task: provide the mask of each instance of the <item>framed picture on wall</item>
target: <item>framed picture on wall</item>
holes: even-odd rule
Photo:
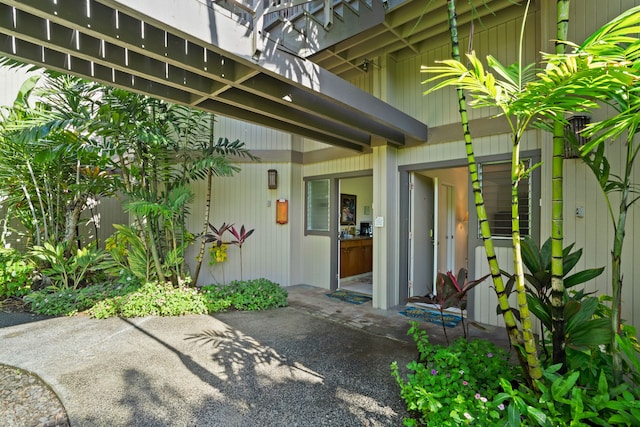
[[[341,194],[340,199],[341,212],[340,223],[342,225],[349,225],[356,226],[356,205],[357,195]]]

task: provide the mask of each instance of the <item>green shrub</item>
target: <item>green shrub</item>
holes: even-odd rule
[[[48,290],[33,292],[25,297],[25,301],[30,304],[31,311],[39,314],[52,315],[72,315],[84,311],[95,318],[105,318],[114,316],[129,317],[141,317],[153,315],[162,316],[176,316],[190,314],[203,314],[223,311],[232,307],[239,310],[259,310],[287,305],[287,292],[278,285],[265,279],[259,279],[246,282],[234,282],[227,286],[210,286],[200,289],[183,286],[175,287],[169,283],[163,284],[155,282],[139,285],[134,278],[127,276],[125,272],[119,283],[89,286],[85,288],[60,290],[52,293]]]
[[[70,289],[60,290],[52,293],[46,290],[38,291],[32,293],[24,297],[25,302],[29,304],[31,311],[38,314],[51,315],[72,315],[86,310],[94,306],[97,302],[128,294],[135,291],[139,286],[137,283],[127,284],[119,284],[98,284],[79,289]]]
[[[162,283],[152,282],[144,285],[137,290],[126,295],[121,295],[101,301],[93,306],[89,311],[90,315],[99,318],[104,318],[114,316],[129,317],[160,316],[177,316],[189,314],[206,314],[208,311],[205,299],[197,289],[186,287],[174,287],[169,283]]]
[[[406,382],[401,376],[396,361],[391,364],[391,372],[401,389],[401,395],[407,405],[407,409],[417,418],[406,418],[404,422],[406,426],[426,425],[431,426],[485,425],[491,425],[502,416],[505,406],[502,402],[494,403],[494,396],[500,392],[499,381],[501,377],[510,380],[516,377],[517,368],[509,364],[506,352],[487,340],[468,341],[462,338],[456,341],[450,346],[433,345],[429,343],[427,333],[414,321],[408,333],[413,336],[419,351],[419,360],[410,362],[406,367],[413,372],[408,373]]]
[[[0,249],[0,299],[15,296],[20,297],[29,293],[31,283],[30,276],[35,266],[28,259],[23,257],[19,252],[13,249]]]
[[[249,311],[266,309],[286,306],[288,292],[276,283],[272,282],[267,279],[262,278],[246,281],[234,281],[227,285],[212,285],[203,287],[202,292],[208,301],[208,305],[212,306],[211,312],[220,311],[215,309],[218,304],[223,301],[222,306],[228,301],[230,306],[238,310],[245,310]]]
[[[87,247],[77,250],[75,254],[68,256],[65,253],[66,246],[60,242],[54,245],[46,241],[43,246],[34,246],[31,252],[32,256],[43,264],[42,272],[49,277],[53,282],[55,288],[64,290],[72,288],[75,289],[84,285],[85,278],[91,274],[111,267],[112,263],[106,262],[107,256],[106,252],[91,247]]]
[[[523,385],[515,390],[506,380],[501,380],[504,392],[497,395],[494,403],[508,405],[508,422],[513,425],[553,427],[598,425],[603,426],[640,426],[640,401],[626,383],[616,387],[610,387],[606,374],[602,370],[597,382],[587,387],[579,386],[580,371],[570,371],[562,375],[557,372],[561,365],[554,365],[544,370],[543,379],[536,382],[539,392],[530,389]]]

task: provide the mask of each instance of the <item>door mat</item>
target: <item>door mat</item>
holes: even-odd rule
[[[362,304],[372,300],[372,297],[368,295],[350,291],[340,289],[333,292],[325,294],[328,297],[338,299],[342,301],[347,302],[353,304]]]
[[[461,316],[449,313],[442,314],[437,310],[431,310],[414,307],[408,307],[399,313],[403,315],[418,320],[446,326],[447,327],[454,327],[462,320]]]

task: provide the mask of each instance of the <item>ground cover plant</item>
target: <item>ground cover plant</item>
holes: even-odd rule
[[[283,307],[287,305],[287,291],[277,284],[266,279],[257,279],[245,281],[234,281],[227,285],[212,285],[203,287],[202,290],[204,295],[210,304],[219,304],[219,301],[228,301],[230,307],[239,310],[255,311],[278,307]]]
[[[500,378],[508,382],[518,378],[518,369],[510,364],[507,352],[486,340],[478,340],[468,341],[464,338],[460,338],[450,345],[444,346],[429,343],[427,333],[414,321],[408,333],[413,336],[418,349],[419,357],[407,365],[409,372],[406,379],[403,378],[396,362],[391,365],[391,371],[401,390],[400,394],[407,404],[407,409],[415,416],[404,419],[405,426],[425,425],[430,426],[492,425],[502,417],[505,406],[502,402],[493,402],[500,391]]]
[[[203,314],[219,312],[231,309],[250,311],[262,310],[287,306],[287,291],[277,284],[266,279],[258,279],[247,281],[235,281],[228,285],[213,285],[200,288],[185,286],[175,286],[170,283],[149,282],[142,285],[130,276],[120,283],[96,284],[77,289],[72,288],[60,290],[47,289],[31,292],[23,298],[31,312],[46,315],[73,315],[83,312],[97,318],[119,317],[170,316],[177,316],[189,314]]]
[[[18,251],[11,249],[0,249],[0,299],[14,296],[21,297],[31,292],[31,288],[29,282],[30,277],[34,268],[33,263],[23,257]]]

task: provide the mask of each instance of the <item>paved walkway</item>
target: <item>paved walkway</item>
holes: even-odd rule
[[[396,385],[389,373],[390,362],[397,361],[402,367],[416,356],[415,347],[406,335],[409,320],[396,310],[384,311],[371,309],[371,303],[353,305],[326,297],[324,290],[306,286],[288,287],[290,307],[262,312],[231,312],[207,316],[98,320],[80,316],[39,320],[28,318],[26,323],[17,323],[18,317],[0,313],[0,362],[35,372],[55,390],[66,408],[72,426],[393,426],[401,425],[405,410]],[[501,341],[505,331],[472,328],[472,333]],[[424,323],[434,343],[442,338],[442,327]],[[449,330],[451,336],[461,334],[460,326]]]

